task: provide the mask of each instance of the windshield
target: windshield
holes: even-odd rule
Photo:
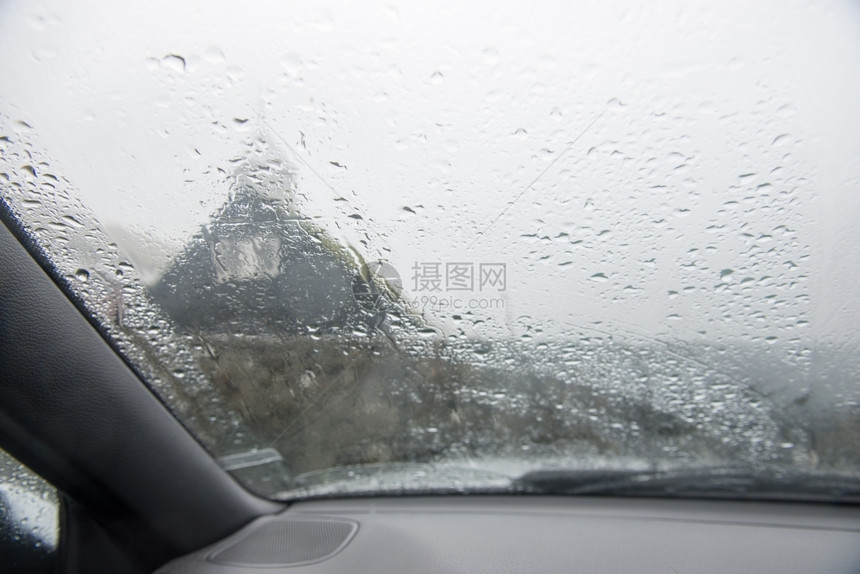
[[[287,499],[329,494],[452,491],[582,491],[583,480],[661,484],[694,482],[705,496],[709,485],[765,496],[769,491],[839,497],[860,474],[860,290],[860,104],[860,9],[855,2],[735,2],[475,4],[311,3],[96,3],[6,2],[0,8],[0,192],[6,223],[18,225],[55,276],[130,364],[229,472],[257,493]]]

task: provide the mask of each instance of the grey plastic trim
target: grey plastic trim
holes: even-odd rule
[[[546,574],[580,572],[663,574],[667,572],[755,572],[780,574],[805,572],[860,573],[860,507],[819,504],[651,499],[520,496],[478,496],[416,498],[387,498],[299,502],[277,517],[261,519],[266,521],[307,519],[352,520],[360,524],[357,534],[338,554],[318,563],[285,567],[255,567],[215,564],[207,560],[214,546],[180,558],[163,567],[156,574],[335,574],[361,572],[505,574],[537,571]],[[258,526],[255,522],[236,534],[241,537]]]

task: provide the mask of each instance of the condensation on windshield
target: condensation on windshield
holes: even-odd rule
[[[261,15],[235,5],[95,7],[83,14],[75,8],[11,2],[2,8],[0,71],[19,80],[0,87],[0,180],[3,202],[53,266],[56,276],[154,389],[229,471],[266,496],[313,492],[331,480],[389,469],[371,484],[408,489],[459,481],[467,468],[471,485],[493,485],[533,468],[728,464],[819,472],[860,472],[860,293],[856,288],[860,256],[860,129],[860,78],[860,11],[850,3],[792,4],[687,4],[632,7],[621,4],[513,6],[271,5]],[[120,36],[92,32],[109,23]]]

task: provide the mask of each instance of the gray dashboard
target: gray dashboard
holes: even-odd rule
[[[381,498],[297,502],[280,514],[259,518],[223,541],[175,560],[158,570],[158,574],[225,574],[279,572],[294,574],[364,572],[401,573],[616,572],[659,573],[716,572],[860,572],[860,511],[857,507],[794,503],[518,496],[457,496],[449,497]]]

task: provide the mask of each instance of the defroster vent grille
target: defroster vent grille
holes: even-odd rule
[[[356,532],[358,524],[349,521],[326,519],[290,519],[269,522],[262,524],[245,535],[232,541],[209,556],[208,560],[214,563],[237,566],[288,566],[321,561],[335,554],[345,546]]]

